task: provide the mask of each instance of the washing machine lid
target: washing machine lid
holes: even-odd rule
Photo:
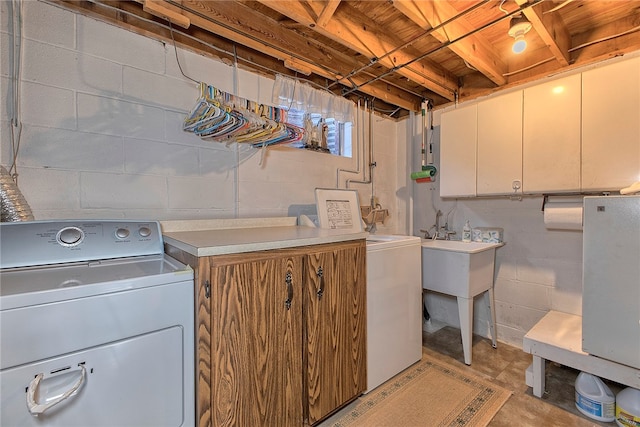
[[[371,234],[366,238],[367,250],[374,250],[395,247],[411,245],[416,245],[420,246],[421,242],[421,238],[416,236],[400,235],[383,235]]]
[[[191,268],[166,255],[154,255],[64,264],[36,267],[25,267],[1,270],[0,310],[4,310],[119,292],[185,281],[193,281],[194,274]]]

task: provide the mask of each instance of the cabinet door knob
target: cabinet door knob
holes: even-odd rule
[[[319,300],[322,298],[324,291],[324,285],[325,287],[324,280],[324,276],[322,267],[320,266],[317,271],[317,275],[320,279],[320,286],[317,291],[317,296]]]
[[[285,306],[288,311],[290,309],[293,297],[293,292],[292,277],[291,272],[287,272],[285,278],[285,282],[287,286],[287,298],[285,301]]]

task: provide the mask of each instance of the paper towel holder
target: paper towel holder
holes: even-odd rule
[[[554,201],[572,202],[576,202],[575,198],[582,198],[585,196],[591,196],[595,195],[600,196],[609,196],[611,193],[607,191],[601,192],[585,192],[569,193],[547,194],[543,194],[543,200],[542,204],[541,211],[544,212],[546,204],[550,201],[549,198],[553,198],[558,199]]]
[[[579,193],[568,193],[566,194],[561,194],[557,195],[551,194],[543,194],[543,200],[541,210],[543,212],[545,211],[545,207],[550,201],[550,197],[560,199],[556,201],[575,202],[577,197],[583,198],[583,194]]]

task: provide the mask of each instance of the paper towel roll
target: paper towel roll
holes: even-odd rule
[[[582,230],[583,216],[583,207],[581,202],[546,202],[544,209],[544,221],[546,229],[571,230]]]

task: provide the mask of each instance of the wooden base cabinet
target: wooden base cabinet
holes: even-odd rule
[[[198,258],[167,245],[167,253],[196,269],[197,307],[197,422],[199,426],[292,426],[313,425],[358,396],[366,389],[366,248],[364,239],[350,242]]]
[[[363,244],[343,246],[332,245],[307,255],[305,266],[306,278],[304,316],[304,351],[306,375],[306,418],[310,424],[314,424],[362,393],[366,388],[366,248]]]
[[[303,368],[300,354],[301,342],[302,308],[300,291],[294,292],[293,287],[302,283],[302,256],[288,256],[273,258],[251,255],[242,259],[212,259],[203,266],[208,269],[210,286],[210,329],[205,340],[210,340],[211,366],[211,408],[212,426],[233,426],[286,425],[296,425],[302,419],[302,406],[289,403],[302,394],[302,387],[298,377]],[[285,304],[290,297],[292,304]]]

